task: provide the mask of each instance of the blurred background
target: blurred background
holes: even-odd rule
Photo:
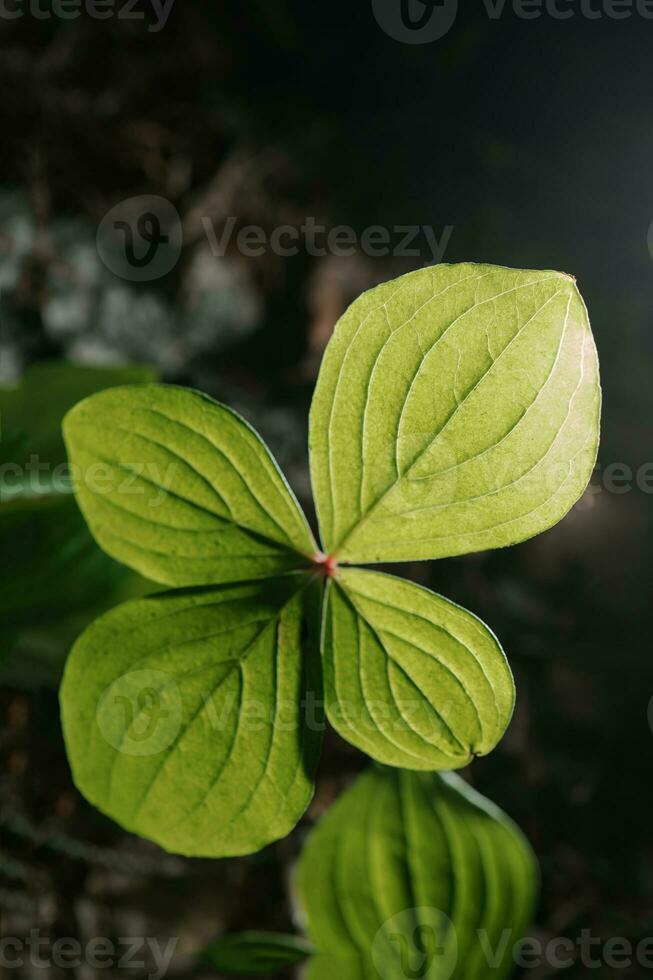
[[[605,12],[618,5],[562,3],[575,16],[523,18],[510,5],[466,4],[444,36],[421,45],[396,36],[373,2],[309,4],[296,0],[175,0],[164,23],[149,1],[129,8],[117,0],[112,16],[67,18],[47,0],[6,0],[0,12],[1,155],[0,160],[0,455],[3,462],[37,454],[54,467],[65,459],[57,429],[64,410],[97,384],[98,373],[65,367],[103,368],[106,385],[126,377],[115,366],[133,365],[132,374],[195,386],[236,407],[266,438],[305,506],[310,509],[306,446],[307,412],[322,352],[338,316],[363,289],[425,264],[469,260],[574,273],[588,305],[601,359],[605,402],[601,452],[591,488],[562,524],[533,541],[508,550],[404,568],[402,572],[458,601],[488,622],[500,637],[517,676],[517,713],[504,743],[465,775],[521,824],[541,860],[543,886],[534,935],[640,939],[653,936],[652,730],[653,664],[650,623],[653,588],[653,257],[652,125],[653,22],[634,6],[623,20]],[[223,932],[251,928],[292,930],[287,878],[307,832],[366,761],[332,733],[328,735],[313,805],[293,836],[251,858],[214,862],[179,859],[125,833],[86,804],[72,787],[59,727],[56,684],[72,638],[95,613],[148,586],[98,554],[68,500],[33,487],[18,501],[13,483],[0,508],[0,934],[79,938],[148,936],[179,939],[169,976],[209,976],[192,954]],[[167,238],[161,269],[122,268],[101,221],[110,210],[134,222],[146,194],[148,215],[135,251]],[[269,243],[275,228],[351,228],[354,247],[301,240],[295,254]],[[26,967],[11,976],[94,976],[93,971]],[[587,976],[578,963],[561,972],[546,966],[528,976]],[[600,976],[645,976],[646,969],[602,966]],[[239,233],[251,225],[267,244],[247,247]],[[143,976],[143,969],[124,967],[120,976]],[[400,244],[413,226],[409,252]]]

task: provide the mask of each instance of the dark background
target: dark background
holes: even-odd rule
[[[307,506],[306,420],[320,355],[337,316],[362,289],[431,260],[365,257],[211,256],[199,218],[209,216],[218,232],[228,216],[269,229],[313,216],[328,226],[410,225],[454,226],[445,261],[477,260],[526,268],[554,268],[575,274],[588,305],[600,354],[605,398],[602,447],[592,489],[558,528],[514,549],[401,569],[473,610],[496,630],[515,670],[519,697],[515,718],[503,745],[466,775],[520,823],[539,854],[544,881],[536,934],[577,938],[585,928],[603,939],[653,937],[653,737],[647,716],[653,685],[650,616],[653,583],[651,477],[644,489],[605,478],[606,467],[621,462],[636,471],[652,458],[653,262],[646,239],[653,216],[653,22],[640,17],[522,21],[509,8],[495,21],[478,4],[465,6],[447,37],[419,47],[388,38],[374,18],[370,2],[315,4],[294,0],[252,0],[248,3],[178,0],[167,25],[156,34],[140,21],[0,19],[0,382],[10,384],[34,361],[58,357],[95,365],[131,361],[153,364],[164,379],[195,385],[237,407],[265,436]],[[308,829],[365,761],[333,735],[328,736],[314,803],[293,836],[252,858],[220,862],[184,861],[124,833],[89,807],[72,788],[59,730],[55,680],[65,649],[40,673],[7,646],[0,703],[0,904],[3,935],[36,928],[50,936],[180,936],[173,976],[196,972],[191,953],[223,932],[247,928],[291,929],[286,877]],[[98,223],[110,206],[145,192],[173,201],[184,221],[184,253],[173,273],[153,283],[123,283],[101,265],[94,243]],[[599,976],[640,976],[647,971],[603,968]],[[562,975],[586,976],[579,964]],[[536,980],[556,971],[527,971]]]

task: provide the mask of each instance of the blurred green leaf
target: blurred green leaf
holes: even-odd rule
[[[32,499],[18,499],[0,505],[0,622],[5,640],[6,663],[3,667],[3,677],[12,676],[58,680],[65,655],[76,636],[92,618],[116,603],[151,590],[151,584],[104,554],[94,541],[72,496],[51,495]]]
[[[17,500],[0,506],[0,619],[5,627],[17,630],[38,624],[43,626],[86,607],[115,602],[117,593],[124,594],[126,580],[135,576],[103,554],[92,539],[73,497],[60,495],[28,500]]]
[[[2,678],[13,683],[57,683],[70,645],[91,619],[115,603],[151,590],[151,584],[106,556],[95,543],[70,491],[61,426],[63,416],[78,399],[108,386],[150,380],[154,374],[148,367],[90,368],[58,362],[41,362],[29,367],[18,387],[0,389],[0,621],[3,633]]]
[[[427,774],[378,767],[366,772],[332,807],[309,838],[300,859],[296,884],[297,900],[308,935],[320,954],[311,963],[308,975],[313,980],[335,976],[403,980],[409,977],[461,980],[500,980],[512,971],[512,947],[522,936],[533,913],[539,875],[531,849],[518,828],[497,808],[453,774]],[[510,942],[500,942],[508,929]],[[487,958],[497,955],[492,968]]]
[[[297,937],[271,933],[252,931],[225,937],[209,945],[201,954],[202,961],[218,970],[235,975],[269,974],[300,962],[312,954],[313,950],[310,944]]]
[[[61,427],[64,416],[78,401],[94,393],[114,386],[152,381],[156,373],[146,366],[131,366],[104,368],[87,367],[56,361],[37,362],[27,368],[18,386],[0,388],[0,457],[24,467],[28,463],[31,455],[37,455],[42,463],[46,463],[53,467],[65,462],[66,456]]]

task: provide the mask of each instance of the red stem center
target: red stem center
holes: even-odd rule
[[[313,561],[314,563],[327,578],[335,578],[337,574],[338,565],[335,555],[324,555],[323,553],[319,553],[314,556]]]

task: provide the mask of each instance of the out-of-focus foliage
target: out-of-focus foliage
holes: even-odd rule
[[[45,475],[43,492],[47,492],[48,483],[52,484],[52,473],[58,468],[62,487],[65,483],[66,454],[62,432],[62,421],[66,413],[78,402],[96,392],[113,386],[142,383],[155,380],[155,370],[144,366],[106,367],[89,367],[52,360],[36,362],[25,370],[19,384],[0,386],[0,458],[23,470],[26,475],[33,471],[27,469],[31,457],[39,457],[34,461],[41,468],[33,472],[41,472]],[[30,488],[27,481],[23,481],[22,493],[33,495],[39,492],[37,486]],[[11,495],[4,486],[0,486],[0,501]]]
[[[412,976],[433,980],[444,977],[454,980],[502,980],[513,972],[512,950],[530,923],[538,888],[538,869],[531,847],[510,819],[454,774],[428,774],[376,767],[364,773],[329,810],[305,843],[293,885],[298,917],[315,951],[305,975],[313,980],[343,977],[353,980],[403,980]],[[247,933],[225,938],[210,946],[202,958],[228,974],[257,973],[259,946]],[[276,937],[266,937],[260,948],[260,967],[273,971]],[[288,937],[278,936],[279,958],[288,946]],[[205,954],[218,950],[216,958]],[[311,950],[304,945],[303,957]]]
[[[231,975],[271,974],[277,972],[280,968],[301,962],[313,953],[312,946],[299,937],[260,932],[247,932],[234,936],[227,936],[208,945],[201,955],[201,960],[218,971]]]
[[[17,499],[0,507],[0,540],[2,544],[0,566],[0,620],[12,630],[49,627],[88,607],[94,608],[102,604],[102,600],[119,593],[126,577],[118,564],[106,560],[85,527],[73,497],[65,495],[48,495],[38,499]]]
[[[0,677],[24,684],[57,683],[67,651],[76,636],[92,617],[123,599],[149,591],[151,585],[104,554],[93,541],[73,496],[61,432],[62,416],[81,398],[108,387],[151,380],[156,374],[146,367],[86,368],[60,362],[39,363],[28,369],[19,385],[0,388],[0,420],[2,439],[0,443],[0,623],[3,629],[3,662]]]

